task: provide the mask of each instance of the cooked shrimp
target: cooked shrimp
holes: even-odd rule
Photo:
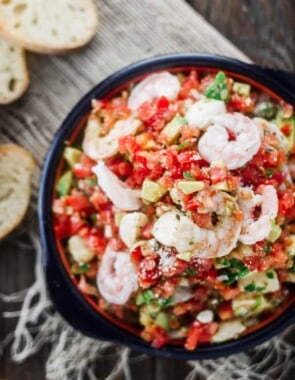
[[[155,73],[148,76],[133,88],[130,94],[128,101],[128,107],[132,110],[136,110],[145,102],[152,102],[152,100],[158,97],[164,96],[170,100],[175,100],[180,90],[180,83],[177,77],[173,75],[168,72],[161,72],[159,73]]]
[[[217,224],[211,229],[205,229],[201,228],[188,217],[178,211],[170,211],[162,215],[156,222],[153,227],[152,232],[156,240],[164,245],[176,248],[179,253],[190,252],[196,257],[212,258],[225,256],[231,252],[236,245],[241,229],[241,223],[233,217],[234,210],[238,208],[234,198],[224,192],[220,192],[213,196],[212,199],[215,205],[215,213],[218,219]]]
[[[244,215],[244,220],[242,223],[242,230],[239,239],[242,243],[250,245],[267,238],[272,228],[272,221],[276,218],[278,211],[278,199],[276,190],[272,185],[267,185],[263,187],[262,194],[256,194],[249,188],[241,188],[239,191],[238,203]],[[256,221],[254,218],[254,209],[261,206],[261,214]]]
[[[202,129],[208,127],[213,121],[215,116],[222,115],[226,113],[226,108],[224,102],[218,100],[210,99],[202,99],[192,104],[188,109],[185,115],[185,118],[188,122],[190,126]]]
[[[125,304],[129,299],[132,293],[138,289],[137,272],[130,259],[130,253],[126,251],[113,251],[108,245],[107,247],[101,261],[97,276],[97,284],[99,291],[106,301],[116,304],[121,305]]]
[[[123,120],[117,121],[107,135],[103,137],[99,137],[100,124],[99,123],[95,116],[91,116],[89,120],[85,129],[84,137],[82,145],[83,151],[90,157],[95,160],[103,159],[110,157],[115,154],[118,150],[118,142],[120,137],[127,135],[134,134],[137,130],[141,123],[138,119],[130,118]]]
[[[130,211],[139,209],[141,206],[141,202],[140,197],[141,191],[139,190],[130,189],[124,182],[120,181],[116,175],[107,167],[103,161],[99,161],[97,165],[93,167],[92,171],[96,174],[99,185],[106,195],[112,202],[115,206],[122,210]]]
[[[259,130],[256,124],[250,118],[238,113],[215,116],[213,125],[209,127],[199,141],[198,148],[202,157],[209,162],[222,161],[230,170],[239,168],[251,160],[253,156],[257,153],[261,144],[261,140]]]
[[[120,222],[119,229],[119,234],[122,240],[126,245],[127,247],[131,247],[136,241],[140,233],[140,228],[147,224],[148,222],[148,217],[144,214],[140,212],[133,212],[125,215],[123,217]]]
[[[272,123],[269,122],[264,119],[260,118],[254,118],[253,121],[258,127],[260,131],[262,137],[267,134],[274,134],[278,139],[280,143],[280,147],[286,152],[288,152],[288,144],[286,139],[281,131],[276,124]]]

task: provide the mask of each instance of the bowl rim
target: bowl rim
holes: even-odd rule
[[[43,251],[42,261],[48,289],[52,300],[57,310],[70,324],[83,333],[94,338],[107,340],[123,344],[132,348],[149,354],[179,359],[205,359],[228,355],[242,351],[257,345],[269,339],[283,330],[295,321],[295,303],[275,319],[260,329],[234,340],[227,342],[198,347],[196,351],[190,352],[181,347],[173,346],[166,346],[160,349],[154,348],[137,336],[113,324],[96,311],[74,285],[63,264],[57,248],[52,226],[52,219],[51,206],[54,187],[55,171],[59,163],[65,143],[91,108],[91,99],[98,97],[103,97],[116,90],[121,86],[143,75],[159,70],[195,67],[201,69],[218,69],[242,76],[259,84],[290,103],[295,104],[295,95],[289,88],[261,68],[235,59],[216,55],[188,53],[178,53],[158,56],[143,60],[130,65],[112,74],[92,88],[89,92],[80,99],[65,118],[53,139],[44,162],[40,183],[38,202],[39,227]]]

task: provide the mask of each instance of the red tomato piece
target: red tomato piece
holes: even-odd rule
[[[198,89],[199,83],[197,72],[193,70],[193,71],[190,72],[189,76],[185,78],[182,84],[181,89],[179,93],[179,98],[182,99],[186,99],[189,95],[192,89]]]
[[[188,333],[184,346],[187,350],[191,351],[195,350],[199,342],[199,338],[201,334],[202,330],[202,326],[199,321],[195,321],[190,327]]]
[[[66,204],[71,207],[76,211],[79,212],[87,212],[91,211],[92,207],[88,198],[88,197],[77,191],[73,191],[72,194],[66,197]]]
[[[81,158],[79,163],[75,164],[73,168],[73,172],[76,176],[77,177],[82,179],[91,177],[94,175],[92,171],[93,166],[96,165],[96,162],[87,156],[86,154],[82,153]]]
[[[230,302],[225,302],[221,304],[218,309],[218,315],[221,320],[227,320],[233,318],[233,310]]]

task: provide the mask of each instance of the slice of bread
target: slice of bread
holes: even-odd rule
[[[0,0],[0,29],[1,33],[13,42],[29,50],[41,53],[60,53],[70,51],[80,47],[84,45],[90,41],[96,32],[98,23],[98,15],[97,8],[93,0]]]
[[[30,198],[30,178],[35,164],[33,158],[29,152],[16,145],[8,144],[6,145],[0,145],[0,239],[4,237],[14,229],[22,220],[28,207]]]
[[[0,37],[0,104],[6,104],[11,102],[15,100],[21,96],[24,92],[28,86],[29,82],[29,78],[23,49],[12,44],[5,40],[4,38]]]

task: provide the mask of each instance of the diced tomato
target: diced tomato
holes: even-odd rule
[[[68,215],[55,215],[54,218],[54,230],[56,238],[61,240],[66,238],[70,236],[71,231],[70,230],[70,220]]]
[[[131,251],[130,257],[132,262],[137,266],[139,264],[143,257],[142,254],[140,246],[137,246],[136,248]]]
[[[140,148],[136,141],[135,137],[133,136],[127,135],[129,136],[124,136],[119,138],[119,152],[122,154],[127,154],[132,159],[135,152],[137,152]]]
[[[217,184],[215,183],[221,182],[225,180],[227,175],[227,170],[224,168],[211,168],[210,171],[210,178],[212,182],[212,184]]]
[[[164,96],[160,97],[155,100],[155,103],[157,107],[157,109],[167,109],[169,107],[170,103],[168,99]]]
[[[102,231],[97,231],[99,230],[92,229],[89,235],[85,236],[84,238],[86,242],[90,249],[98,255],[102,255],[104,253],[106,246],[107,242]]]
[[[221,304],[218,309],[218,315],[221,320],[227,320],[233,318],[233,310],[230,302],[225,302]]]
[[[288,210],[292,208],[295,202],[294,194],[293,194],[292,190],[285,190],[287,191],[282,191],[278,192],[279,206],[279,215],[283,216],[287,215],[288,211]]]
[[[192,213],[192,218],[195,224],[196,224],[200,227],[205,229],[209,229],[213,227],[211,214],[201,214],[196,211]]]
[[[215,334],[218,329],[218,324],[215,322],[211,322],[206,324],[205,323],[202,327],[202,330],[200,335],[199,336],[199,342],[202,343],[208,343],[210,342],[213,335]]]
[[[203,258],[197,258],[192,261],[192,265],[198,274],[198,277],[202,276],[211,269],[213,265],[212,260]]]
[[[201,335],[202,329],[202,325],[197,321],[195,321],[190,327],[188,333],[184,346],[187,350],[191,351],[195,350],[198,344],[200,335]]]
[[[255,100],[252,98],[248,96],[244,96],[237,94],[232,94],[229,101],[227,106],[228,110],[237,112],[245,113],[247,114],[252,112],[255,104]]]
[[[155,327],[154,327],[152,343],[152,347],[156,348],[160,348],[167,343],[168,339],[167,335],[164,329],[158,326],[157,326]]]
[[[80,229],[84,227],[86,225],[86,221],[82,219],[81,218],[79,214],[75,213],[74,214],[70,216],[70,235],[74,235],[78,233]]]
[[[239,288],[231,287],[226,287],[222,289],[219,289],[220,294],[221,294],[224,299],[224,300],[228,301],[232,299],[233,299],[240,294],[240,292]]]
[[[156,111],[154,106],[149,102],[145,102],[141,104],[141,105],[138,109],[138,118],[144,122],[148,120],[154,115],[155,111]]]
[[[198,128],[194,128],[187,125],[182,126],[180,133],[181,131],[180,143],[186,142],[191,139],[195,139],[199,137],[200,133],[200,131]]]
[[[160,276],[160,274],[157,261],[153,258],[147,257],[145,257],[140,263],[138,267],[138,277],[139,285],[143,288],[148,288],[153,285],[157,283]]]
[[[186,261],[182,260],[176,258],[172,266],[167,268],[163,267],[161,269],[162,274],[167,277],[171,277],[184,271],[189,265],[190,264]]]
[[[132,170],[132,164],[121,159],[115,159],[108,165],[109,169],[121,179],[123,179],[127,177],[131,174]]]
[[[80,160],[80,162],[74,165],[73,170],[73,172],[76,176],[77,177],[82,179],[92,177],[93,175],[92,169],[95,164],[96,166],[96,162],[87,156],[86,154],[82,153]]]
[[[179,98],[182,99],[186,99],[190,93],[192,89],[198,89],[199,83],[197,73],[196,71],[191,71],[189,76],[185,78],[182,84],[179,94]]]
[[[109,201],[105,194],[100,190],[95,190],[91,196],[90,197],[90,201],[92,204],[96,209],[96,210],[100,210],[101,206],[106,204],[110,202]]]
[[[93,212],[93,209],[88,198],[88,197],[77,191],[73,191],[70,195],[66,197],[66,204],[71,207],[76,211],[79,212],[91,213],[92,210]]]

